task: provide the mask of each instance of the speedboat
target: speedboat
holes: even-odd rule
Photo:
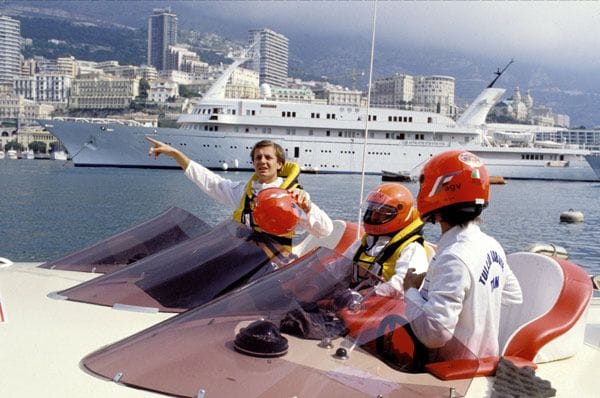
[[[83,251],[69,259],[79,270],[71,271],[56,261],[42,265],[12,265],[0,269],[1,314],[0,335],[6,360],[0,362],[0,396],[20,397],[51,393],[60,396],[113,396],[132,397],[160,395],[192,397],[229,396],[266,397],[278,396],[419,397],[485,397],[500,393],[527,396],[597,396],[594,378],[600,358],[600,303],[588,274],[570,261],[534,253],[510,253],[510,264],[523,289],[524,304],[503,310],[499,340],[503,356],[496,358],[478,358],[464,350],[459,360],[420,364],[419,347],[411,337],[402,300],[362,294],[350,288],[354,264],[342,254],[353,241],[335,220],[337,236],[325,243],[308,237],[293,261],[238,284],[199,305],[192,285],[203,283],[194,264],[186,276],[173,249],[188,250],[195,260],[192,242],[209,244],[213,229],[230,234],[221,237],[241,259],[259,257],[243,254],[252,240],[228,223],[210,229],[197,222],[189,234],[182,233],[163,248],[153,250],[139,231],[157,229],[145,223],[121,234],[121,239],[104,241],[93,249],[115,259],[113,268],[104,267],[105,274],[90,272],[102,262],[85,270],[77,259],[89,256]],[[184,212],[175,211],[183,222],[175,220],[167,230],[175,231],[190,222]],[[222,245],[214,241],[215,258],[223,257]],[[134,253],[135,262],[126,263],[129,256],[117,253]],[[165,217],[149,221],[154,226],[164,223]],[[205,246],[197,250],[210,256]],[[222,276],[233,269],[226,265]]]
[[[242,281],[232,281],[234,267],[245,270],[237,273],[249,279],[248,269],[266,275],[277,270],[265,266],[272,262],[264,256],[247,228],[228,222],[213,228],[182,209],[172,208],[154,218],[82,250],[43,264],[15,263],[0,257],[0,339],[4,342],[2,351],[5,360],[0,367],[5,376],[0,384],[0,396],[24,397],[50,391],[61,396],[145,396],[150,394],[133,389],[124,389],[116,384],[106,383],[81,371],[77,363],[89,352],[148,327],[211,298],[206,288],[217,294],[243,287]],[[358,238],[356,227],[351,223],[334,219],[334,231],[330,236],[320,239],[310,236],[296,243],[293,259],[301,257],[321,246],[329,246],[342,253]],[[23,379],[24,375],[43,373],[43,381],[37,378],[32,382]],[[183,253],[170,262],[158,264],[179,250]],[[211,265],[214,269],[211,276],[202,277],[200,271],[209,269]],[[89,301],[80,294],[94,291]],[[115,293],[121,295],[115,299],[110,296]],[[254,264],[247,267],[242,261]],[[219,233],[232,234],[218,237]],[[122,285],[126,279],[129,287]],[[219,291],[214,285],[223,286]],[[102,279],[109,276],[116,279]],[[83,304],[87,302],[101,305]]]
[[[33,150],[29,149],[30,150],[25,150],[21,152],[21,154],[20,158],[23,159],[30,160],[35,159],[35,155]]]

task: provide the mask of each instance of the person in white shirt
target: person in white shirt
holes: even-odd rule
[[[363,218],[365,233],[359,245],[353,245],[354,261],[357,265],[354,279],[359,282],[364,278],[373,278],[368,274],[374,274],[382,280],[374,286],[374,293],[380,296],[399,297],[403,296],[403,282],[404,276],[408,269],[412,268],[419,272],[427,271],[429,261],[421,232],[424,225],[414,204],[413,196],[407,188],[397,183],[383,183],[370,192],[366,200],[366,208]]]
[[[250,154],[255,171],[250,180],[246,183],[239,181],[234,181],[224,178],[192,160],[179,150],[150,137],[145,138],[154,145],[149,149],[149,155],[157,157],[162,154],[172,157],[184,171],[186,176],[203,190],[207,194],[217,201],[235,210],[232,217],[237,221],[258,229],[252,220],[253,199],[262,189],[274,187],[287,189],[305,213],[306,217],[300,217],[298,226],[307,232],[318,237],[328,236],[333,231],[333,224],[328,215],[310,200],[310,195],[298,185],[297,178],[300,172],[298,164],[285,161],[285,152],[281,146],[269,140],[263,140],[256,143]],[[291,236],[273,238],[286,240],[282,244],[291,245]]]
[[[409,269],[404,279],[406,314],[410,327],[419,341],[429,349],[429,361],[495,356],[499,355],[498,335],[501,308],[503,304],[522,302],[522,294],[519,283],[509,266],[504,250],[496,240],[482,231],[476,221],[489,202],[489,177],[486,168],[477,156],[466,151],[454,150],[441,153],[431,158],[424,166],[420,178],[420,188],[417,198],[417,206],[424,221],[439,224],[442,234],[437,244],[437,249],[426,273],[418,274]]]

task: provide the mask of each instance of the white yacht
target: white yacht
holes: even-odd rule
[[[29,149],[30,150],[25,150],[21,152],[20,158],[22,159],[31,160],[35,158],[35,155],[33,150]]]
[[[6,152],[6,157],[9,159],[17,159],[17,151],[13,149],[11,149]]]
[[[58,151],[53,151],[50,156],[51,159],[54,160],[60,160],[65,161],[68,159],[67,154],[65,151],[60,150]]]
[[[550,147],[536,143],[534,137],[543,127],[521,125],[515,132],[514,125],[489,125],[484,122],[488,113],[506,90],[492,87],[485,88],[457,121],[438,113],[385,108],[368,108],[354,106],[285,102],[263,99],[224,99],[224,88],[230,74],[245,59],[237,59],[215,83],[190,113],[179,116],[180,128],[153,128],[113,123],[107,120],[95,121],[58,118],[40,121],[66,148],[76,166],[159,167],[179,167],[168,157],[153,158],[148,156],[148,143],[143,137],[148,135],[181,149],[192,159],[211,169],[253,170],[248,151],[258,140],[271,139],[282,145],[289,159],[298,163],[305,170],[316,170],[320,173],[360,173],[379,174],[384,170],[415,175],[426,160],[438,153],[450,149],[470,150],[484,160],[491,174],[507,178],[588,181],[600,180],[585,159],[589,151],[568,146]],[[367,153],[363,163],[363,149]]]

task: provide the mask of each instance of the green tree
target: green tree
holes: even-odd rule
[[[148,96],[148,91],[150,87],[150,86],[149,82],[145,79],[141,78],[139,82],[139,98],[144,99],[146,99]]]
[[[11,149],[19,151],[23,151],[25,149],[22,144],[21,144],[16,141],[10,141],[4,146],[5,151],[11,150]]]
[[[29,142],[28,148],[33,150],[36,153],[46,153],[47,146],[46,143],[39,141],[34,141],[30,143]]]
[[[179,85],[179,96],[181,97],[190,98],[195,97],[199,97],[200,95],[196,90],[190,89],[190,87],[186,85]]]

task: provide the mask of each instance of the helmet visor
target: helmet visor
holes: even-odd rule
[[[367,207],[363,219],[364,223],[372,225],[380,225],[388,222],[395,218],[398,213],[398,209],[393,206],[381,203],[371,202],[367,202]]]

